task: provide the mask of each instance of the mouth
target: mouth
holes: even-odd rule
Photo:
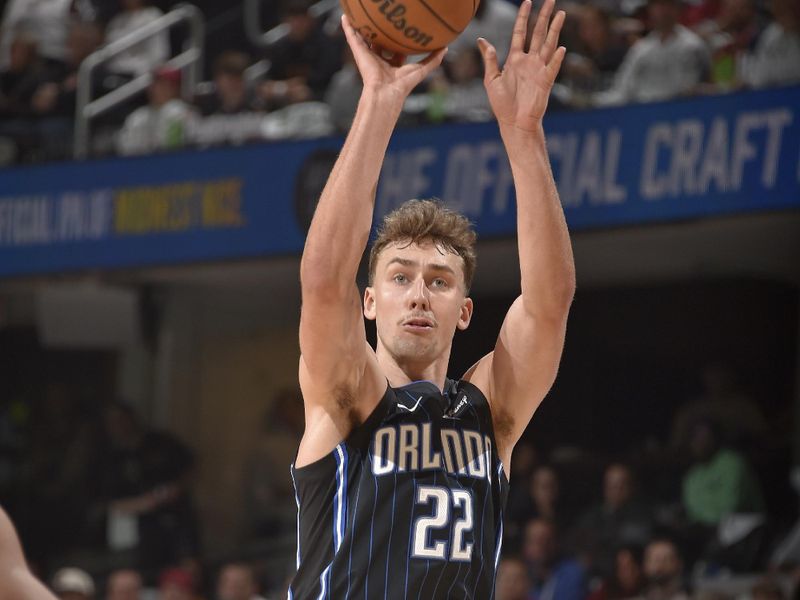
[[[427,331],[434,329],[434,324],[432,320],[425,318],[420,317],[416,317],[407,320],[402,323],[402,327],[407,330],[418,332]]]

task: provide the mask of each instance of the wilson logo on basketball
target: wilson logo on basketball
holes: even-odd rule
[[[393,0],[370,0],[376,5],[380,5],[379,10],[387,22],[393,26],[399,31],[401,31],[404,37],[422,47],[427,47],[432,40],[432,36],[422,31],[416,26],[408,24],[406,16],[407,10],[405,4],[397,3]]]

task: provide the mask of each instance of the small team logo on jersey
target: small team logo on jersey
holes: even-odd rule
[[[460,400],[458,404],[453,408],[447,411],[445,417],[452,418],[456,418],[458,413],[461,409],[469,404],[466,395],[463,395]]]

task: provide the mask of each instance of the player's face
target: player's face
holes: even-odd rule
[[[472,301],[465,296],[464,269],[463,259],[430,243],[415,244],[391,243],[381,251],[376,265],[373,286],[365,290],[364,313],[367,318],[375,320],[379,342],[398,362],[420,362],[433,361],[449,349],[456,329],[466,329],[472,316]]]

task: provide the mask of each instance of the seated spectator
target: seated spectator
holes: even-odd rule
[[[148,89],[148,104],[135,110],[126,119],[117,139],[118,151],[124,155],[143,154],[163,150],[177,149],[185,146],[190,138],[190,131],[196,118],[195,110],[180,98],[181,80],[180,71],[167,67],[162,67],[154,73],[152,82]]]
[[[644,546],[650,536],[652,524],[651,510],[636,496],[634,479],[630,469],[626,464],[614,463],[607,468],[604,475],[603,502],[587,511],[578,521],[574,535],[574,541],[580,554],[587,559],[593,570],[604,577],[612,576],[614,568],[614,556],[609,553],[609,549],[633,544]]]
[[[614,570],[612,576],[603,580],[599,588],[593,591],[587,600],[623,600],[636,597],[641,595],[644,582],[644,576],[642,564],[643,552],[641,547],[632,545],[620,548],[614,555]]]
[[[167,30],[144,40],[115,56],[107,65],[108,71],[130,77],[138,76],[151,72],[166,61],[169,57],[169,39]],[[159,8],[151,6],[149,0],[121,0],[122,11],[111,19],[106,29],[106,43],[112,43],[118,40],[161,17],[163,13]]]
[[[191,573],[186,570],[178,568],[168,568],[160,574],[158,584],[159,600],[194,600],[195,596],[195,585]]]
[[[87,573],[81,569],[75,568],[62,568],[53,575],[51,586],[52,590],[60,600],[93,600],[95,596],[95,586],[92,577]]]
[[[510,42],[510,37],[509,33],[512,29],[516,18],[518,8],[515,4],[506,0],[482,0],[479,4],[474,18],[469,23],[465,29],[454,41],[449,44],[449,52],[454,56],[462,50],[476,48],[476,41],[478,37],[483,37],[492,43],[496,49],[499,65],[503,64],[508,53]],[[449,56],[444,60],[450,60]]]
[[[98,475],[107,512],[107,543],[112,550],[125,550],[134,554],[140,568],[161,568],[197,554],[198,538],[192,503],[188,489],[188,476],[193,463],[193,454],[179,440],[167,433],[148,430],[141,426],[134,412],[125,404],[117,403],[107,407],[104,421],[107,444],[102,456]]]
[[[345,46],[343,53],[343,67],[334,74],[326,90],[324,98],[325,103],[329,105],[331,110],[331,118],[335,128],[342,133],[349,130],[355,115],[358,104],[362,91],[363,84],[360,74],[357,69],[349,46]]]
[[[594,95],[593,102],[598,105],[612,105],[633,102],[649,102],[666,100],[695,92],[699,85],[709,78],[710,55],[702,39],[696,34],[678,23],[680,0],[647,0],[648,20],[652,30],[648,35],[634,44],[625,57],[610,89]]]
[[[514,556],[510,557],[505,557],[500,560],[497,569],[495,595],[496,600],[529,600],[528,593],[531,585],[526,568],[525,562],[520,558]]]
[[[82,61],[98,48],[102,41],[102,32],[96,24],[75,22],[70,26],[67,41],[67,53],[65,63],[58,69],[52,69],[45,80],[37,87],[32,99],[32,107],[39,116],[67,118],[71,122],[75,114],[78,79],[78,71]],[[97,70],[95,77],[95,91],[99,88],[113,88],[116,84],[112,82],[106,83],[102,70]]]
[[[689,598],[684,578],[683,563],[680,553],[675,543],[667,538],[657,538],[650,541],[645,549],[644,562],[645,587],[641,598],[645,600],[688,600]]]
[[[10,50],[8,66],[0,72],[0,118],[11,118],[30,115],[30,103],[37,86],[45,77],[46,66],[38,54],[38,44],[35,38],[28,31],[20,29],[9,33],[11,37]]]
[[[268,109],[272,110],[292,104],[311,101],[321,101],[326,89],[332,78],[341,65],[341,43],[326,34],[320,23],[308,13],[308,2],[304,0],[291,0],[288,4],[283,22],[288,28],[287,36],[268,49],[268,58],[272,64],[267,79],[260,85],[260,93]]]
[[[718,427],[710,420],[699,420],[691,430],[690,447],[694,462],[684,477],[683,484],[683,504],[690,521],[708,527],[716,527],[723,518],[734,513],[763,513],[764,505],[760,485],[750,466],[741,454],[722,445]]]
[[[304,424],[303,405],[299,390],[286,388],[275,395],[265,416],[261,434],[245,464],[245,511],[249,519],[248,528],[254,535],[264,537],[295,531],[297,506],[291,478],[285,476],[285,469],[294,461],[303,431]]]
[[[566,56],[562,71],[562,80],[578,98],[610,88],[615,74],[628,51],[628,46],[613,30],[611,16],[609,12],[598,6],[588,4],[580,7],[578,14],[578,46],[570,51]],[[573,103],[586,104],[583,100],[573,100]]]
[[[20,0],[9,0],[5,5],[5,9],[0,27],[0,66],[5,68],[9,65],[10,47],[13,37],[12,31],[23,29],[31,33],[37,43],[40,55],[48,62],[57,63],[64,63],[67,58],[66,43],[68,32],[70,8],[73,0],[56,0],[42,1]]]
[[[525,528],[523,554],[533,582],[530,593],[531,600],[583,600],[587,594],[587,586],[586,575],[582,566],[576,561],[561,554],[558,546],[556,526],[549,520],[536,518],[530,521]]]
[[[259,593],[259,587],[256,575],[254,570],[250,565],[243,563],[228,563],[221,568],[218,579],[215,600],[266,600]]]
[[[260,109],[255,97],[249,92],[245,78],[245,72],[250,63],[249,57],[245,53],[234,51],[226,51],[215,60],[213,66],[213,92],[196,97],[195,103],[203,116],[222,114],[228,115]]]
[[[559,503],[560,487],[558,476],[554,468],[545,463],[534,468],[528,479],[527,485],[522,485],[526,492],[524,501],[518,500],[514,506],[509,506],[509,522],[504,530],[507,547],[516,548],[524,532],[525,525],[535,519],[544,519],[554,523],[559,529],[564,525],[563,512]]]
[[[712,57],[711,82],[715,87],[711,91],[731,89],[740,85],[744,76],[742,68],[748,53],[752,52],[760,31],[757,15],[755,0],[722,0],[719,11],[713,19],[709,19],[698,24],[694,29],[708,44]],[[747,411],[739,412],[738,407],[728,406],[725,412],[728,416],[738,415],[736,419],[741,426],[750,423],[750,427],[764,426],[764,419],[750,401]],[[753,420],[753,408],[758,413]],[[728,392],[739,392],[735,389],[729,389]]]
[[[702,392],[681,406],[673,420],[671,438],[671,444],[676,449],[689,448],[691,429],[698,420],[703,419],[710,420],[717,424],[723,437],[735,445],[755,443],[767,433],[767,423],[762,412],[753,399],[743,392],[738,384],[734,370],[728,365],[721,363],[711,363],[702,369]],[[735,2],[743,0],[731,0]]]
[[[774,579],[769,577],[765,577],[759,580],[751,589],[750,594],[752,600],[787,600],[787,594],[783,587]]]
[[[444,120],[463,122],[481,122],[489,120],[493,116],[483,82],[483,65],[479,49],[466,47],[454,52],[452,50],[448,53],[449,59],[438,72],[438,76],[433,77],[429,86],[428,97],[430,101],[427,110],[428,119],[433,122]]]
[[[774,20],[767,27],[758,40],[755,50],[747,68],[746,83],[753,87],[758,88],[780,85],[787,85],[800,82],[800,6],[796,0],[770,0],[769,7]]]
[[[106,600],[142,600],[143,585],[142,578],[138,571],[130,569],[120,569],[112,572],[108,577],[106,584]]]

